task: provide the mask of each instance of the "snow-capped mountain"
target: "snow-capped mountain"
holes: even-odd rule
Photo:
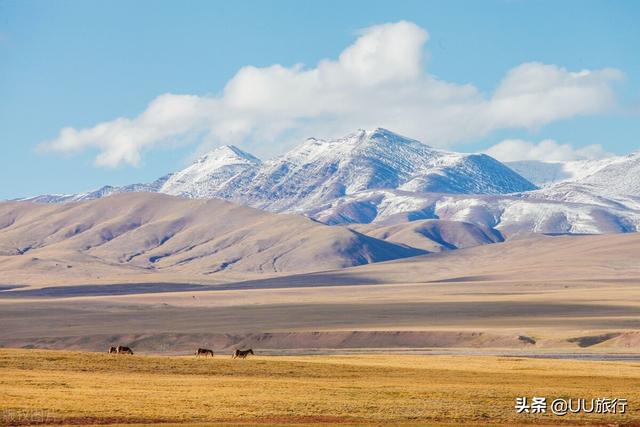
[[[624,156],[615,157],[608,159],[601,160],[601,166],[592,172],[577,180],[582,184],[589,185],[609,194],[624,195],[640,195],[640,151]]]
[[[217,148],[201,157],[191,165],[184,169],[175,173],[160,187],[158,191],[165,194],[183,196],[193,198],[207,198],[216,197],[216,193],[219,189],[224,187],[229,180],[244,172],[254,170],[262,163],[259,159],[245,152],[234,146],[226,146]]]
[[[371,131],[360,130],[345,137],[333,140],[309,139],[284,155],[261,164],[253,157],[249,158],[242,152],[242,157],[226,155],[227,150],[241,151],[232,146],[224,148],[224,157],[215,151],[188,168],[173,175],[160,191],[170,194],[194,197],[217,197],[272,211],[291,211],[302,212],[340,197],[371,189],[398,189],[408,191],[474,194],[498,194],[532,190],[536,187],[493,158],[482,154],[463,154],[434,149],[414,140],[405,138],[387,130],[379,128]],[[223,169],[222,179],[218,176]]]
[[[607,159],[589,160],[559,161],[544,161],[532,160],[505,162],[507,166],[539,187],[544,187],[563,182],[580,180],[596,172],[617,159],[618,158],[605,158]]]
[[[541,187],[545,187],[564,182],[580,182],[584,184],[592,184],[609,190],[617,194],[636,194],[640,192],[640,150],[625,156],[613,156],[602,159],[566,161],[538,161],[534,160],[524,161],[505,162],[506,165],[533,183]]]
[[[393,223],[424,219],[438,219],[471,223],[509,235],[520,233],[598,233],[640,231],[640,153],[600,160],[565,162],[514,162],[507,166],[486,155],[456,153],[432,148],[384,129],[378,128],[370,131],[359,130],[342,138],[331,140],[310,138],[284,155],[264,162],[234,146],[224,146],[210,152],[185,169],[166,176],[150,184],[139,184],[123,187],[104,187],[96,191],[75,195],[40,196],[29,200],[48,203],[88,200],[122,192],[139,191],[158,192],[190,198],[218,198],[275,212],[298,212],[328,224]]]
[[[616,233],[640,230],[640,211],[619,207],[611,207],[524,197],[520,194],[508,195],[473,195],[409,192],[394,190],[371,190],[361,192],[335,200],[308,212],[309,216],[319,221],[329,224],[375,223],[388,225],[424,219],[437,219],[470,223],[497,230],[507,236],[524,233],[579,234]]]
[[[544,170],[545,166],[553,165],[566,172],[568,177],[555,183],[548,184],[539,190],[526,193],[524,197],[575,203],[591,204],[616,208],[624,208],[640,210],[640,151],[624,156],[619,156],[598,160],[547,163],[539,162],[543,165],[537,170]]]
[[[636,231],[640,230],[640,152],[629,155],[598,160],[565,162],[531,162],[509,163],[511,167],[539,185],[546,185],[540,189],[505,195],[478,194],[474,195],[429,193],[385,190],[370,190],[339,198],[308,211],[308,215],[320,221],[331,224],[370,223],[389,224],[424,219],[436,219],[467,222],[495,229],[506,235],[525,233],[614,233]]]

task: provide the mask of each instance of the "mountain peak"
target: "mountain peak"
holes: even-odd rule
[[[242,172],[259,167],[262,163],[258,158],[232,145],[223,145],[212,150],[202,156],[186,168],[172,175],[162,186],[159,191],[166,194],[193,197],[212,197],[212,188],[217,188]]]
[[[382,127],[377,127],[369,130],[363,129],[359,129],[345,138],[356,138],[358,143],[382,144],[389,144],[395,146],[399,144],[404,145],[412,145],[419,144],[420,147],[430,147],[417,140],[407,137]]]
[[[400,135],[396,133],[385,128],[380,127],[376,127],[376,128],[366,131],[369,135],[374,136],[389,136],[400,137],[405,138]]]
[[[407,138],[382,127],[378,127],[368,130],[360,129],[343,137],[322,139],[310,138],[288,152],[264,163],[250,154],[232,145],[220,146],[201,157],[191,165],[169,177],[158,191],[164,193],[189,197],[214,197],[243,203],[260,208],[275,211],[306,211],[355,193],[375,189],[395,189],[403,191],[467,194],[498,194],[532,190],[536,187],[502,164],[488,157],[443,151],[431,148],[414,139]]]
[[[244,151],[233,145],[222,145],[202,155],[195,163],[202,163],[212,161],[231,161],[238,160],[242,163],[249,162],[247,163],[259,164],[261,163],[260,159]]]
[[[349,141],[355,143],[363,142],[370,139],[387,138],[395,138],[407,140],[412,140],[382,127],[377,127],[370,129],[359,128],[341,137],[331,138],[324,138],[310,137],[305,140],[306,143],[311,143],[320,144],[325,143],[344,142]]]
[[[342,139],[348,139],[355,138],[363,140],[382,137],[406,138],[396,133],[384,128],[380,127],[369,129],[359,128],[355,131],[348,134]]]

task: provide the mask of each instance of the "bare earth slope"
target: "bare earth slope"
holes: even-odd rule
[[[351,269],[342,273],[343,280],[353,281],[371,279],[384,283],[396,283],[442,281],[513,280],[517,281],[552,280],[640,279],[640,233],[627,233],[625,234],[582,236],[547,236],[533,235],[529,237],[511,241],[428,255]]]
[[[433,219],[427,219],[400,223],[391,225],[385,225],[376,223],[368,224],[354,224],[349,227],[373,237],[426,250],[430,252],[438,252],[500,242],[504,240],[503,236],[497,230],[481,225],[458,221],[452,221]]]
[[[0,204],[0,326],[0,346],[26,346],[99,350],[114,343],[129,343],[142,352],[187,353],[197,346],[224,349],[239,345],[265,350],[384,347],[443,348],[502,348],[530,352],[561,351],[587,352],[632,351],[638,347],[640,322],[640,233],[586,236],[537,236],[418,256],[419,251],[392,242],[434,243],[464,247],[491,231],[444,221],[416,221],[412,224],[370,225],[373,238],[344,227],[330,227],[299,216],[277,215],[214,200],[185,200],[157,194],[126,194],[89,202],[58,205],[38,205],[24,202]],[[407,255],[417,256],[359,266]],[[6,289],[24,283],[28,288]]]
[[[297,215],[278,215],[217,200],[190,200],[149,193],[127,193],[87,202],[58,205],[44,205],[27,202],[0,203],[0,268],[5,280],[16,279],[4,284],[29,283],[29,273],[42,283],[56,276],[70,279],[97,280],[104,277],[118,275],[122,277],[162,273],[204,277],[223,272],[252,273],[277,273],[328,270],[416,255],[425,252],[373,238],[342,227],[330,227]]]
[[[640,233],[617,235],[536,237],[327,272],[305,273],[240,282],[213,283],[207,286],[173,284],[107,285],[58,286],[50,289],[3,290],[0,294],[0,346],[30,346],[52,348],[102,349],[113,343],[129,343],[142,352],[190,353],[195,345],[220,349],[243,344],[257,349],[399,347],[511,348],[529,352],[548,351],[633,351],[639,344],[640,308]],[[157,277],[171,278],[160,270]]]

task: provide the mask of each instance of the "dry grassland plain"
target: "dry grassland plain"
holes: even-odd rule
[[[375,424],[405,425],[640,425],[640,363],[578,361],[488,357],[383,355],[255,357],[244,360],[231,360],[227,354],[212,358],[109,355],[83,352],[1,349],[0,354],[0,411],[6,424],[29,424],[27,414],[36,414],[31,423],[64,425],[173,423],[185,425],[208,424],[250,425]],[[569,415],[561,417],[550,414],[517,414],[514,407],[516,396],[543,396],[549,398],[581,398],[616,397],[629,399],[627,415]]]

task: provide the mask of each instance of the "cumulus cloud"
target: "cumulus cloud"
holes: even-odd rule
[[[614,69],[570,71],[558,66],[534,62],[522,64],[509,71],[492,94],[484,94],[472,85],[451,83],[435,77],[425,70],[423,55],[429,36],[426,30],[410,22],[401,21],[367,28],[334,60],[324,59],[312,68],[299,64],[292,66],[242,67],[227,84],[220,96],[207,96],[164,94],[153,100],[145,111],[135,118],[120,118],[85,129],[64,128],[56,138],[42,144],[42,150],[73,152],[89,149],[98,150],[96,164],[112,167],[121,163],[138,164],[144,151],[161,144],[200,142],[200,149],[223,144],[240,144],[262,155],[276,154],[292,142],[309,136],[324,137],[338,136],[358,128],[385,127],[435,146],[445,146],[484,136],[497,129],[512,128],[534,129],[554,121],[579,115],[594,114],[609,110],[615,103],[613,83],[623,75]]]
[[[561,144],[554,140],[550,139],[543,140],[537,143],[525,141],[520,139],[507,139],[487,149],[485,153],[499,160],[504,162],[528,160],[551,161],[590,160],[611,156],[611,154],[606,152],[601,145],[596,144],[575,148],[569,144]]]

